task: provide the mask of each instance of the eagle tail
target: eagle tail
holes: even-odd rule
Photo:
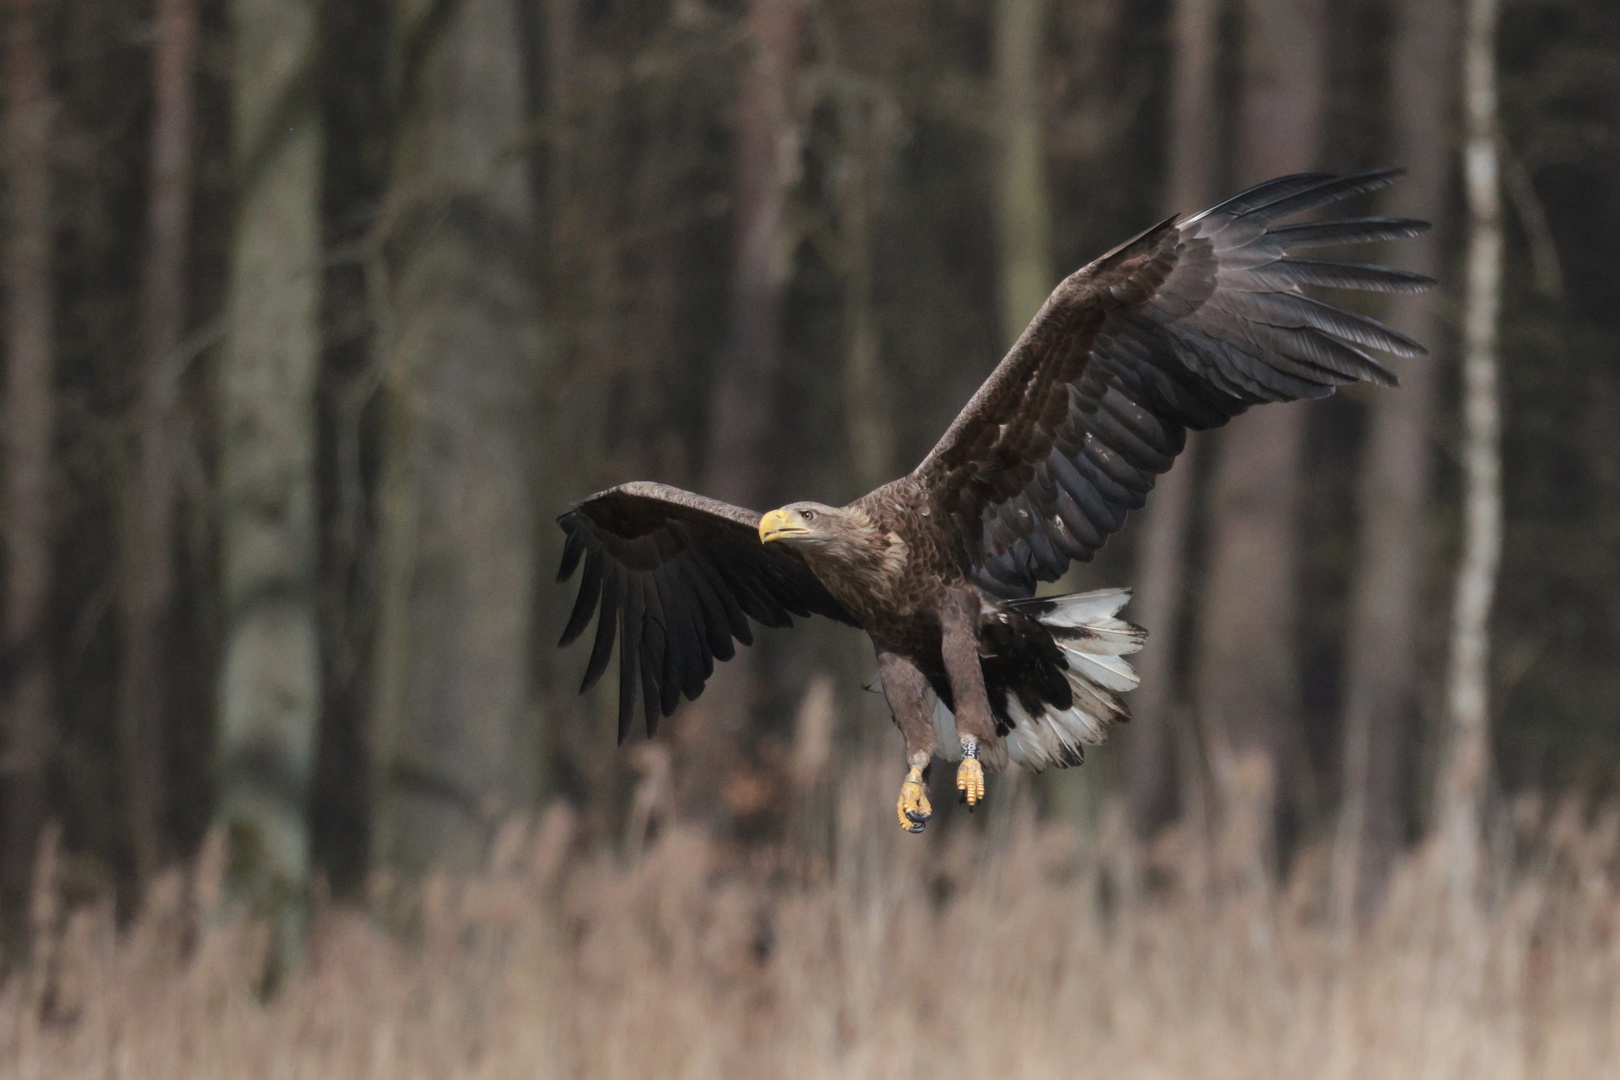
[[[1002,740],[1010,760],[1035,771],[1079,765],[1083,760],[1083,746],[1104,743],[1109,726],[1129,720],[1129,710],[1120,695],[1138,686],[1139,679],[1126,657],[1140,650],[1147,632],[1117,616],[1131,596],[1129,589],[1110,589],[1060,596],[1006,602],[1002,605],[1037,622],[1057,648],[1045,647],[1037,658],[1008,666],[998,665],[1003,686],[987,686],[993,701],[1000,701],[997,720],[1006,727]]]
[[[1117,616],[1131,596],[1129,588],[1106,590],[1013,602],[1006,606],[1031,617],[1049,632],[1066,665],[1063,675],[1069,690],[1069,703],[1051,702],[1049,694],[1038,709],[1029,707],[1030,694],[1008,693],[1006,711],[1011,722],[1005,740],[1011,759],[1037,772],[1049,766],[1064,767],[1081,764],[1084,746],[1104,743],[1109,726],[1129,720],[1129,710],[1120,695],[1137,687],[1139,678],[1125,657],[1140,650],[1147,633]]]

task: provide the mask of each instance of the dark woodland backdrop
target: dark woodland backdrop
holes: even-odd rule
[[[505,815],[566,798],[600,842],[621,838],[637,777],[668,767],[675,811],[744,843],[778,840],[804,724],[831,717],[832,763],[899,754],[862,637],[832,625],[771,634],[647,748],[614,748],[613,688],[575,698],[586,649],[553,650],[571,598],[551,581],[567,501],[629,478],[656,478],[764,509],[796,497],[842,502],[916,463],[1062,274],[1172,211],[1193,211],[1246,183],[1287,171],[1405,165],[1412,176],[1368,209],[1435,220],[1428,239],[1391,244],[1379,257],[1441,277],[1442,289],[1375,309],[1434,350],[1399,370],[1404,388],[1255,413],[1198,446],[1076,585],[1137,584],[1131,615],[1153,631],[1133,726],[1078,771],[1035,781],[1043,812],[1084,824],[1104,796],[1124,795],[1143,834],[1180,815],[1216,815],[1233,751],[1257,751],[1275,767],[1274,858],[1334,834],[1354,806],[1369,897],[1392,856],[1429,829],[1446,719],[1447,634],[1459,535],[1459,315],[1462,302],[1461,5],[1454,0],[684,0],[5,0],[3,454],[4,648],[0,890],[15,917],[43,825],[61,823],[66,889],[121,896],[224,826],[241,886],[266,901],[297,894],[312,873],[357,897],[371,868],[475,867]],[[1536,788],[1612,797],[1620,769],[1620,11],[1607,0],[1506,0],[1498,49],[1507,248],[1502,341],[1504,548],[1491,636],[1492,797]],[[895,828],[881,801],[869,827]]]

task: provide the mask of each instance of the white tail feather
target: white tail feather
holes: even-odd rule
[[[1085,651],[1092,655],[1110,655],[1115,656],[1128,655],[1141,650],[1143,639],[1140,629],[1120,620],[1112,619],[1109,623],[1118,623],[1118,628],[1096,624],[1076,629],[1084,629],[1087,635],[1085,642]]]
[[[1080,671],[1092,682],[1116,692],[1126,692],[1139,686],[1139,679],[1129,663],[1116,655],[1100,654],[1089,654],[1070,642],[1063,642],[1063,650],[1071,668]]]
[[[1114,618],[1130,599],[1131,590],[1127,588],[1116,588],[1044,598],[1055,606],[1053,610],[1041,614],[1038,619],[1045,625],[1071,628],[1082,627],[1093,628],[1102,624],[1115,623],[1122,630],[1130,625]]]

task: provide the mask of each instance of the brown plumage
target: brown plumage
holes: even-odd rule
[[[1427,226],[1415,221],[1360,217],[1280,226],[1279,221],[1388,184],[1400,174],[1385,170],[1342,178],[1313,174],[1273,179],[1194,217],[1172,217],[1061,281],[1032,323],[916,470],[841,508],[801,502],[762,515],[658,484],[630,483],[588,498],[558,520],[568,536],[559,581],[584,563],[584,580],[561,644],[577,639],[598,607],[602,612],[582,691],[603,674],[616,637],[621,641],[619,728],[625,738],[641,693],[649,734],[683,695],[695,699],[717,660],[730,659],[734,640],[751,644],[750,619],[767,626],[790,626],[792,615],[820,614],[867,630],[877,650],[885,692],[905,740],[911,773],[900,797],[899,823],[917,832],[929,814],[920,779],[932,755],[963,759],[957,782],[971,803],[983,792],[978,754],[993,769],[1012,759],[1034,768],[1079,763],[1082,743],[1101,741],[1107,724],[1127,718],[1119,694],[1136,683],[1124,656],[1140,647],[1142,632],[1115,617],[1128,594],[1122,590],[1034,600],[1036,584],[1060,578],[1072,560],[1089,560],[1171,466],[1189,430],[1217,427],[1255,403],[1325,397],[1340,383],[1396,381],[1366,349],[1413,357],[1422,347],[1383,324],[1305,295],[1303,285],[1390,292],[1426,288],[1429,278],[1378,266],[1300,258],[1301,249],[1412,236]]]

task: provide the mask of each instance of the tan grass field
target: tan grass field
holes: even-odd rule
[[[1244,871],[1244,853],[1171,834],[1148,852],[1125,843],[1113,812],[1088,844],[1063,829],[1038,827],[1026,805],[945,837],[908,838],[874,812],[873,776],[837,803],[819,853],[729,853],[694,831],[669,826],[633,858],[583,851],[567,809],[502,831],[485,875],[470,881],[432,880],[410,897],[379,882],[376,903],[403,932],[340,906],[316,910],[304,965],[267,999],[254,986],[267,935],[220,912],[218,850],[210,847],[190,874],[159,881],[135,925],[117,932],[106,904],[67,909],[41,888],[34,915],[43,937],[34,965],[8,979],[0,999],[0,1074],[6,1077],[221,1078],[919,1078],[1570,1078],[1620,1076],[1620,817],[1519,808],[1516,852],[1495,855],[1494,884],[1477,914],[1458,915],[1432,859],[1420,853],[1401,867],[1379,921],[1357,934],[1325,925],[1323,856],[1307,851],[1284,889],[1272,890]]]

